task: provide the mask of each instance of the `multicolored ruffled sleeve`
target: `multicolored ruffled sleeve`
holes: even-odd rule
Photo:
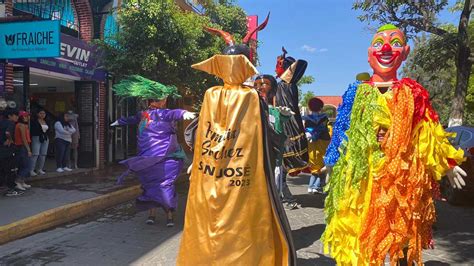
[[[430,103],[428,91],[415,81],[407,78],[401,80],[401,82],[407,85],[411,88],[414,98],[415,111],[413,119],[413,125],[414,131],[417,135],[413,140],[419,155],[422,159],[427,169],[433,178],[438,181],[445,175],[447,171],[455,166],[460,164],[465,160],[463,150],[454,148],[449,142],[449,138],[455,136],[455,133],[449,133],[445,131],[439,122],[437,114]]]
[[[360,84],[360,82],[356,82],[349,85],[349,87],[342,97],[343,101],[341,105],[338,108],[337,113],[336,120],[333,126],[332,138],[324,157],[324,163],[329,166],[334,166],[340,157],[340,153],[339,148],[344,140],[347,140],[346,131],[349,129],[350,123],[351,112],[355,97],[358,85]]]
[[[425,165],[435,180],[438,181],[445,175],[447,171],[457,165],[461,164],[465,159],[463,150],[454,148],[449,141],[448,138],[455,137],[456,133],[449,133],[444,130],[440,123],[431,119],[427,113],[426,115],[426,119],[419,122],[416,129],[419,133],[418,150],[423,160]]]

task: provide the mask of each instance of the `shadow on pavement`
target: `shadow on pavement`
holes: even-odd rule
[[[445,263],[443,262],[430,260],[430,261],[425,262],[425,266],[447,266],[451,265],[449,263]]]
[[[300,204],[302,208],[310,207],[311,208],[323,209],[324,208],[324,204],[325,196],[321,194],[300,194],[298,195],[294,195],[294,196],[299,204]]]
[[[436,229],[433,234],[437,240],[435,243],[435,251],[437,246],[442,247],[446,254],[450,257],[453,262],[461,264],[470,264],[474,263],[474,207],[464,207],[454,206],[444,202],[437,202],[436,205],[437,216]],[[437,261],[431,261],[429,265],[448,265]]]
[[[310,246],[315,242],[319,240],[325,228],[325,224],[316,224],[311,226],[303,227],[301,228],[296,230],[292,230],[292,234],[296,250],[299,250]]]
[[[297,259],[297,264],[298,266],[302,266],[327,265],[336,265],[335,261],[329,257],[327,257],[322,254],[317,253],[317,255],[320,257],[316,258],[312,258],[308,259],[300,258]]]
[[[309,175],[299,175],[294,177],[288,176],[287,178],[287,182],[290,184],[297,186],[303,185],[307,185],[309,183],[310,177]]]

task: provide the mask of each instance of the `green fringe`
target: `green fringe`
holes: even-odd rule
[[[164,99],[168,97],[179,98],[181,96],[175,86],[167,86],[160,83],[143,77],[138,75],[132,75],[116,84],[113,87],[114,92],[119,96],[123,98],[135,97],[145,99],[155,99],[160,100]]]

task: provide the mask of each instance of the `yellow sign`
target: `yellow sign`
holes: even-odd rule
[[[55,102],[55,106],[54,108],[55,112],[65,112],[66,110],[66,103],[63,101],[57,101]]]

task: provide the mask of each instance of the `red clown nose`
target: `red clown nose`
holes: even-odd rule
[[[386,53],[390,53],[392,52],[392,48],[391,45],[387,44],[384,44],[382,48],[381,52]]]

